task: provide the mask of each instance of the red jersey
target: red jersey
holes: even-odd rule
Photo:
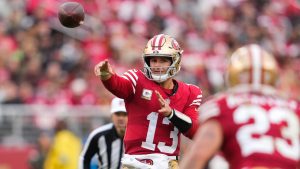
[[[190,138],[194,135],[198,127],[198,114],[197,110],[200,104],[202,96],[201,91],[199,88],[193,85],[189,85],[179,81],[177,81],[177,92],[172,93],[173,90],[164,89],[155,82],[150,80],[139,70],[132,69],[126,72],[121,76],[114,74],[109,80],[103,81],[104,86],[115,95],[125,100],[125,104],[128,115],[128,122],[124,139],[125,153],[135,155],[157,153],[175,156],[179,155],[180,133],[178,129],[170,122],[168,118],[158,113],[158,111],[161,107],[159,103],[158,98],[155,93],[156,89],[169,103],[170,107],[190,117],[192,121],[192,127],[187,132],[183,134]]]
[[[281,96],[273,88],[265,87],[260,91],[252,91],[246,88],[237,87],[215,97],[204,103],[200,110],[200,117],[202,122],[212,119],[216,120],[221,124],[223,131],[223,143],[221,149],[229,163],[231,169],[247,169],[256,166],[285,169],[296,169],[299,164],[300,152],[300,113],[299,104],[296,100],[287,99]]]

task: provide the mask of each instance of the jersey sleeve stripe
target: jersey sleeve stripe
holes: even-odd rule
[[[201,104],[202,99],[197,99],[193,100],[193,101],[189,106],[195,105],[200,106]]]
[[[136,81],[138,80],[138,76],[137,75],[134,71],[135,70],[129,70],[130,73],[135,77]]]
[[[135,93],[135,88],[133,84],[131,82],[131,85],[133,89],[133,93]],[[130,81],[126,76],[122,75],[121,77],[129,81]]]
[[[202,98],[202,94],[200,95],[198,95],[197,98]]]
[[[127,80],[129,80],[126,76],[122,75],[121,77]]]
[[[129,78],[133,84],[135,87],[136,85],[136,81],[132,76],[132,75],[127,72],[125,72],[124,75],[128,77],[129,77]]]
[[[132,84],[133,92],[135,95],[135,88]]]
[[[192,102],[201,102],[203,100],[201,99],[196,99]]]

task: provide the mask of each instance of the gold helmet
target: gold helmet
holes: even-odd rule
[[[176,40],[168,35],[162,34],[158,34],[160,35],[156,35],[151,39],[149,40],[145,48],[143,53],[144,65],[144,72],[147,78],[154,81],[158,82],[162,82],[166,80],[171,77],[175,76],[180,70],[181,56],[183,51]],[[159,57],[166,57],[170,58],[171,62],[171,64],[167,69],[166,73],[157,75],[152,73],[150,65],[150,58],[154,56]]]
[[[229,86],[234,86],[240,84],[250,84],[254,87],[260,87],[261,84],[274,86],[277,81],[279,71],[278,67],[277,62],[273,56],[259,46],[255,44],[250,44],[252,45],[247,45],[242,47],[238,49],[231,55],[227,71],[227,82]]]

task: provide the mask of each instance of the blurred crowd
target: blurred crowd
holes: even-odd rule
[[[95,64],[101,60],[110,59],[117,68],[117,73],[122,73],[129,67],[142,68],[142,52],[148,39],[155,34],[162,33],[168,34],[176,38],[184,50],[182,61],[182,68],[178,78],[186,82],[196,84],[204,90],[204,97],[212,94],[224,88],[224,72],[227,58],[236,48],[249,43],[257,43],[274,54],[280,62],[282,81],[279,82],[279,86],[286,94],[296,98],[300,98],[300,58],[300,4],[295,0],[176,0],[73,0],[81,3],[84,7],[86,12],[86,20],[83,26],[72,29],[62,27],[59,23],[57,17],[58,6],[65,1],[61,0],[0,0],[0,103],[5,104],[42,104],[53,105],[57,104],[76,105],[88,105],[109,104],[112,97],[94,75],[93,70]]]

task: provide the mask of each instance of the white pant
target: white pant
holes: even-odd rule
[[[174,160],[176,160],[176,156],[169,156],[162,154],[154,154],[138,155],[134,155],[124,154],[123,158],[122,159],[122,165],[127,167],[130,169],[132,168],[137,169],[168,169],[169,167],[169,161]]]

